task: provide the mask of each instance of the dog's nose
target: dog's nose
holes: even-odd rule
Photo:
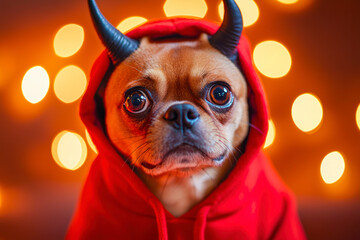
[[[180,129],[185,130],[186,128],[190,129],[198,120],[200,116],[198,112],[195,107],[189,104],[176,104],[172,106],[165,112],[164,119],[170,124],[177,129]]]

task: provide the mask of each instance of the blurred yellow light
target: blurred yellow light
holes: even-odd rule
[[[255,47],[253,55],[255,65],[260,72],[264,75],[271,78],[279,78],[285,76],[290,70],[292,62],[291,56],[287,48],[280,43],[275,41],[265,41],[260,43]]]
[[[87,83],[87,79],[85,74],[82,69],[78,67],[73,65],[69,65],[60,70],[55,79],[54,84],[54,88],[55,94],[59,100],[65,103],[70,103],[75,101],[79,99],[83,94],[86,88]]]
[[[97,149],[92,140],[87,130],[85,130],[85,133],[87,141],[91,149],[96,153],[98,153]]]
[[[356,113],[356,119],[357,125],[360,131],[360,105],[359,103]]]
[[[120,22],[116,28],[122,32],[123,33],[125,33],[134,28],[148,21],[147,19],[139,16],[134,16],[124,19],[121,23]]]
[[[79,25],[75,24],[68,24],[59,29],[55,36],[53,45],[54,47],[55,53],[60,57],[69,57],[73,55],[78,52],[78,51],[81,47],[84,41],[84,32],[83,28]]]
[[[63,168],[70,170],[76,170],[82,166],[86,159],[87,153],[87,149],[86,144],[82,137],[75,133],[67,131],[62,131],[57,135],[53,141],[52,146],[52,155],[56,163]]]
[[[320,169],[321,175],[325,183],[330,184],[334,183],[340,179],[344,172],[345,168],[345,162],[343,157],[339,152],[335,151],[334,151],[325,156],[323,160],[322,161]]]
[[[269,127],[267,135],[264,146],[264,148],[266,148],[271,145],[274,141],[276,135],[276,131],[275,126],[272,120],[269,120]]]
[[[241,11],[243,19],[244,25],[244,27],[247,27],[252,25],[258,20],[259,16],[259,9],[256,3],[252,0],[235,0]],[[223,19],[224,11],[224,7],[223,2],[221,2],[218,7],[218,12],[220,16],[221,19]]]
[[[40,66],[36,66],[34,67],[33,67],[27,71],[23,78],[21,88],[22,86],[22,91],[23,95],[27,101],[34,104],[40,102],[46,95],[48,91],[50,82],[48,74],[44,68]]]
[[[322,120],[323,116],[323,111],[321,103],[319,99],[315,96],[309,93],[305,93],[296,98],[292,106],[292,117],[295,124],[298,128],[304,132],[309,132],[313,130],[318,127]]]
[[[277,0],[281,3],[286,4],[293,4],[298,2],[298,0]]]
[[[203,18],[206,14],[207,10],[208,10],[206,2],[203,0],[167,0],[164,5],[163,7],[165,14],[167,17],[180,16],[189,16]]]

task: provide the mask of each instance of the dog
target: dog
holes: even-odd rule
[[[135,53],[125,60],[123,64],[115,70],[109,82],[105,92],[106,125],[109,137],[114,145],[128,156],[136,172],[153,193],[157,196],[167,210],[175,216],[180,216],[202,200],[223,180],[240,154],[239,148],[247,135],[248,127],[247,90],[245,79],[237,67],[227,58],[209,44],[208,36],[204,34],[197,40],[172,43],[166,41],[153,43],[146,38],[141,41],[139,48]],[[136,141],[126,141],[131,138]]]
[[[90,131],[97,145],[108,144],[104,159],[95,161],[90,172],[79,207],[68,234],[69,239],[85,239],[97,236],[120,236],[131,239],[145,238],[176,239],[189,239],[188,227],[194,225],[194,239],[240,237],[246,239],[267,239],[278,236],[292,236],[296,239],[304,239],[303,233],[292,204],[287,204],[285,210],[283,202],[293,202],[282,186],[275,184],[276,180],[261,180],[275,177],[263,158],[257,155],[265,137],[262,130],[266,131],[267,118],[266,111],[250,105],[252,101],[262,106],[263,95],[257,100],[252,100],[256,86],[249,84],[249,78],[257,78],[248,73],[251,65],[242,65],[238,47],[243,29],[241,13],[234,0],[224,0],[225,12],[223,23],[214,34],[204,33],[184,35],[182,31],[194,32],[192,26],[184,25],[181,20],[173,20],[175,28],[171,34],[166,34],[155,27],[151,28],[154,35],[133,39],[124,35],[114,28],[104,17],[93,0],[89,0],[90,11],[96,31],[106,48],[109,64],[101,67],[102,74],[94,72],[92,77],[101,79],[101,86],[92,91],[100,100],[97,107],[101,109],[102,115],[88,110],[84,123],[90,125],[99,120],[95,127],[102,135],[101,139]],[[211,214],[217,214],[217,219],[239,220],[240,209],[253,212],[254,216],[268,218],[251,224],[251,228],[259,226],[249,234],[245,234],[241,227],[233,224],[222,232],[214,226],[208,230],[214,234],[205,233],[206,223]],[[224,194],[233,194],[236,204],[219,214],[222,210],[215,203],[219,197],[212,197],[221,185]],[[259,189],[256,197],[250,199],[251,205],[238,205],[244,197],[245,184],[248,197],[252,195],[253,189]],[[141,227],[146,233],[142,235],[135,230],[136,221],[146,221]],[[260,116],[262,125],[258,128],[254,115],[254,111]],[[188,226],[173,223],[186,219]],[[273,209],[262,207],[270,202],[274,205]],[[155,214],[145,213],[147,209],[148,204]],[[286,213],[290,213],[289,219],[280,220]],[[253,215],[241,215],[249,220],[250,224]],[[205,204],[211,198],[213,208]],[[158,231],[157,235],[152,231],[156,224]],[[134,192],[143,199],[133,198]],[[252,152],[251,147],[257,148],[256,155]],[[272,196],[264,201],[264,194]],[[161,28],[163,23],[159,21],[156,26]],[[95,116],[89,121],[89,112]],[[266,178],[262,177],[261,172],[266,172]],[[127,183],[119,180],[122,175]],[[81,108],[89,108],[84,103]],[[254,141],[254,133],[259,140]],[[285,222],[283,231],[281,220]],[[267,222],[266,226],[257,224]],[[114,160],[121,155],[121,160]],[[257,160],[244,160],[249,158]]]

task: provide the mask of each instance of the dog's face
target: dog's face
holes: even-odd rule
[[[142,39],[139,49],[116,67],[106,86],[104,100],[106,115],[106,124],[108,136],[116,148],[128,157],[130,164],[146,174],[156,176],[171,174],[182,176],[188,176],[206,168],[218,168],[231,159],[234,149],[240,146],[246,136],[248,129],[247,88],[245,80],[238,68],[226,57],[209,44],[207,36],[203,34],[197,40],[181,41],[152,42],[146,38]]]

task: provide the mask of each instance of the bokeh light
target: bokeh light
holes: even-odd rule
[[[79,99],[83,94],[86,88],[87,84],[87,79],[85,74],[83,70],[78,67],[73,65],[69,65],[60,70],[57,75],[54,82],[54,88],[55,94],[59,100],[65,103],[70,103],[75,101]]]
[[[43,67],[39,66],[35,66],[35,67],[30,68],[25,74],[22,81],[22,85],[21,86],[23,95],[27,101],[34,104],[40,102],[46,95],[48,91],[50,83],[49,76],[47,72]]]
[[[269,120],[269,127],[267,135],[264,146],[264,148],[266,148],[271,145],[274,141],[275,140],[276,132],[275,126],[272,120]]]
[[[258,20],[259,16],[259,9],[256,3],[252,0],[235,0],[241,11],[243,17],[244,27],[247,27],[252,25]],[[221,19],[223,19],[224,13],[224,7],[223,2],[221,2],[218,7],[218,12],[220,16]]]
[[[293,4],[298,2],[298,0],[276,0],[279,2],[285,4]]]
[[[291,110],[293,120],[295,124],[300,130],[304,132],[308,132],[312,131],[319,126],[322,120],[323,116],[323,109],[320,100],[315,96],[309,93],[305,93],[297,97],[292,106],[292,112]]]
[[[78,52],[78,51],[81,47],[84,41],[84,30],[80,25],[74,24],[68,24],[59,29],[55,36],[53,45],[56,55],[63,58],[72,56],[73,55]]]
[[[292,62],[291,56],[289,52],[285,46],[280,43],[276,41],[268,40],[270,41],[265,41],[260,43],[255,47],[253,55],[255,65],[260,72],[264,75],[271,78],[279,78],[285,76],[290,70]]]
[[[92,140],[87,130],[85,130],[85,133],[86,139],[90,147],[96,154],[98,153],[97,149]]]
[[[123,33],[125,33],[138,26],[142,24],[143,24],[148,21],[147,19],[139,16],[135,16],[124,19],[123,21],[118,24],[116,28]]]
[[[356,119],[357,125],[360,131],[360,105],[359,103],[356,113]]]
[[[345,162],[343,157],[339,152],[335,151],[326,155],[322,161],[320,169],[321,175],[325,183],[330,184],[337,182],[340,179],[344,172],[345,168]]]
[[[54,139],[52,145],[52,150],[51,148],[52,155],[56,163],[63,168],[70,170],[76,170],[82,166],[86,159],[87,155],[87,148],[85,142],[81,136],[73,132],[65,131],[61,131]]]
[[[187,16],[203,18],[206,14],[207,10],[208,10],[206,2],[203,0],[167,0],[165,3],[163,8],[166,16],[168,17],[179,16]]]

